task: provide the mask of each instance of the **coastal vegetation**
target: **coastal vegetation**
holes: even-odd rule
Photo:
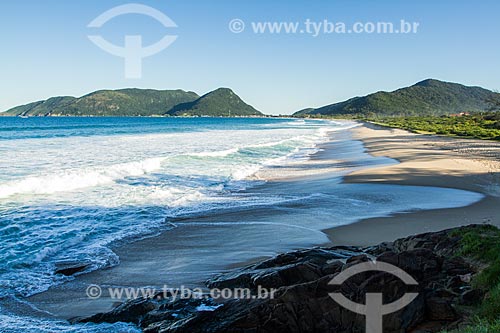
[[[447,333],[495,333],[500,332],[500,320],[497,320],[490,322],[477,319],[475,324],[460,330],[453,331]]]
[[[403,117],[373,117],[361,119],[377,124],[390,127],[403,129],[418,133],[428,133],[444,135],[467,137],[486,139],[500,140],[500,113],[496,112],[481,112],[481,113],[458,115],[460,116],[425,116]]]
[[[468,333],[487,333],[500,332],[500,291],[500,230],[493,226],[487,225],[472,229],[458,229],[454,231],[453,235],[461,238],[460,243],[461,248],[456,255],[470,257],[486,267],[473,277],[472,284],[475,289],[479,290],[486,295],[478,306],[473,311],[475,316],[472,322],[471,326],[459,331],[453,331],[453,333],[463,332]]]

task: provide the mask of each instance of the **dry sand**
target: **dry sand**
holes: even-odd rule
[[[355,138],[363,141],[369,153],[375,156],[386,156],[398,160],[401,164],[366,169],[355,171],[344,178],[345,183],[376,183],[406,185],[447,187],[472,191],[484,194],[484,199],[470,206],[450,209],[442,209],[412,212],[381,218],[372,218],[348,225],[325,230],[334,245],[355,245],[366,246],[410,235],[475,223],[488,223],[500,226],[500,143],[493,141],[454,138],[430,135],[415,134],[403,130],[387,128],[370,124],[365,124],[352,130]]]
[[[474,140],[465,140],[412,134],[408,132],[364,125],[347,132],[338,132],[335,140],[323,144],[320,149],[311,159],[276,168],[269,168],[257,174],[257,178],[263,178],[271,181],[251,189],[264,195],[290,193],[309,193],[335,191],[341,179],[341,171],[360,169],[343,178],[347,183],[375,183],[448,187],[480,192],[486,195],[484,199],[470,206],[461,208],[420,211],[415,213],[399,214],[393,217],[368,219],[349,225],[324,230],[334,245],[369,245],[427,231],[443,229],[464,224],[489,222],[500,225],[499,167],[500,143]],[[301,212],[310,208],[298,205],[263,209],[259,207],[211,214],[191,218],[185,225],[156,236],[117,246],[114,250],[120,258],[120,265],[78,276],[72,281],[31,297],[29,301],[40,309],[56,314],[58,318],[68,318],[88,315],[111,310],[115,301],[106,295],[97,300],[89,299],[85,293],[87,287],[92,284],[103,286],[160,286],[166,283],[170,286],[186,285],[191,286],[201,286],[206,279],[216,273],[262,259],[265,252],[271,255],[279,246],[281,236],[286,244],[302,244],[301,237],[320,236],[317,240],[327,241],[327,237],[318,230],[296,233],[294,228],[278,227],[285,226],[292,218],[315,219],[317,215],[304,216]],[[379,164],[380,160],[358,156],[362,146],[360,142],[350,140],[352,135],[364,142],[368,152],[376,156],[385,156],[400,160],[401,164]],[[275,232],[276,241],[267,252],[267,242],[260,243],[261,233]],[[241,222],[264,222],[269,219],[283,222],[275,229],[266,229],[264,224],[246,224]],[[338,160],[339,155],[352,152],[357,157],[352,161]],[[335,205],[335,199],[331,199],[322,205]],[[190,252],[194,243],[200,252]],[[200,228],[199,223],[213,226]],[[291,247],[303,245],[286,245]]]

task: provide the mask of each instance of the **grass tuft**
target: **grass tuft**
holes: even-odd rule
[[[467,256],[475,259],[487,266],[473,278],[473,287],[481,289],[486,292],[486,296],[475,312],[477,317],[471,325],[464,329],[448,332],[449,333],[500,333],[500,230],[494,226],[488,225],[481,225],[474,228],[466,228],[457,230],[452,232],[451,236],[461,236],[460,244],[461,248],[457,254],[461,256]]]
[[[469,326],[460,330],[446,331],[440,332],[443,333],[496,333],[500,332],[500,320],[489,321],[485,320],[479,320],[476,320],[476,322]]]
[[[475,228],[463,229],[453,232],[452,236],[461,236],[461,248],[457,255],[471,257],[482,262],[487,265],[474,279],[474,287],[482,289],[487,291],[494,288],[498,284],[500,283],[500,230],[492,225],[482,225]]]

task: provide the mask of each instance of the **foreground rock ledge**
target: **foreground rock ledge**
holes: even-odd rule
[[[463,309],[482,300],[482,294],[470,286],[470,279],[478,270],[479,265],[468,258],[463,258],[456,255],[461,237],[451,231],[478,228],[472,225],[466,227],[418,235],[367,248],[343,247],[316,248],[281,254],[271,259],[223,274],[207,281],[207,288],[249,288],[256,293],[258,286],[277,289],[274,299],[235,299],[223,301],[208,299],[176,299],[162,295],[149,299],[138,299],[125,302],[109,312],[82,319],[75,319],[74,322],[133,322],[147,332],[347,332],[365,332],[365,317],[354,313],[338,305],[327,293],[340,291],[348,298],[358,303],[365,303],[365,292],[383,293],[384,304],[399,299],[405,292],[418,292],[419,296],[408,306],[397,312],[384,316],[384,332],[433,332],[461,327],[467,319]],[[372,258],[398,266],[417,280],[419,286],[407,286],[395,276],[381,272],[368,272],[356,275],[339,287],[328,285],[332,278],[348,267]]]

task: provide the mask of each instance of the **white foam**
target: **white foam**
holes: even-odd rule
[[[0,186],[0,198],[5,198],[19,194],[50,194],[58,192],[64,192],[107,184],[111,183],[116,180],[131,176],[138,176],[150,173],[161,168],[161,164],[164,158],[152,158],[141,161],[112,165],[108,167],[68,170],[47,175],[33,176],[27,177],[23,179],[9,182]]]
[[[239,148],[233,148],[229,149],[220,151],[211,151],[195,153],[187,154],[191,156],[206,157],[225,157],[229,155],[237,153],[239,150]]]
[[[231,178],[238,181],[246,179],[260,170],[263,166],[264,165],[250,165],[248,166],[242,167],[232,173]]]
[[[223,304],[211,305],[202,304],[196,307],[196,311],[200,312],[205,311],[212,312],[219,308],[223,306]]]
[[[46,333],[53,333],[57,332],[64,333],[99,333],[103,332],[114,333],[138,333],[142,331],[131,324],[121,322],[112,324],[107,323],[97,324],[78,324],[70,325],[67,321],[51,319],[46,319],[8,314],[0,314],[0,332],[5,333],[31,332]]]

